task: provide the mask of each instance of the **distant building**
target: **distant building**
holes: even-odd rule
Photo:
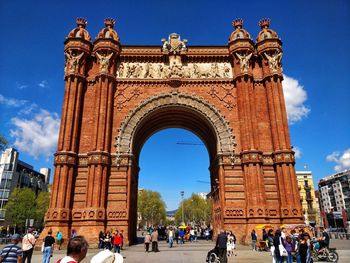
[[[319,187],[321,195],[322,207],[324,211],[328,213],[332,211],[337,211],[341,212],[343,208],[345,209],[350,208],[349,192],[350,176],[350,170],[345,170],[345,171],[326,177],[320,180]]]
[[[300,200],[302,207],[305,219],[305,223],[313,226],[321,224],[320,223],[320,216],[318,206],[318,201],[316,197],[315,192],[312,175],[312,171],[296,171],[296,173],[298,185],[301,200]]]
[[[5,210],[4,208],[7,202],[10,195],[15,188],[32,188],[36,195],[42,191],[47,192],[50,178],[50,168],[43,168],[38,172],[34,170],[33,166],[30,165],[20,160],[19,159],[19,154],[17,150],[13,148],[9,148],[2,152],[0,160],[0,224],[4,221],[5,217]]]

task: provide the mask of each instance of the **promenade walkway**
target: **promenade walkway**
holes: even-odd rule
[[[214,242],[201,240],[199,242],[189,243],[178,245],[175,244],[173,248],[169,248],[167,243],[160,241],[159,244],[160,253],[149,252],[151,253],[145,253],[143,245],[141,244],[125,248],[122,252],[125,263],[154,263],[158,262],[165,263],[205,263],[207,252],[214,247]],[[228,263],[237,263],[235,262],[243,263],[247,262],[266,263],[273,262],[269,252],[252,252],[249,246],[238,246],[236,252],[237,256],[230,257]],[[331,246],[337,247],[337,250],[340,256],[340,263],[350,262],[350,240],[335,240]],[[50,263],[56,263],[57,260],[65,255],[66,250],[62,250],[58,251],[55,251]],[[99,249],[89,249],[87,256],[83,263],[89,263],[92,256],[98,253]],[[42,263],[42,255],[40,251],[35,251],[32,260],[33,263]]]

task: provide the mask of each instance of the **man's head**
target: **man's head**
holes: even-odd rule
[[[20,239],[20,235],[18,234],[13,234],[11,237],[11,241],[14,245],[15,244],[19,243]]]
[[[85,258],[88,248],[88,243],[84,237],[82,236],[77,236],[69,240],[67,247],[67,255],[70,256],[79,262]]]

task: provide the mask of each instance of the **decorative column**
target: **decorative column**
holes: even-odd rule
[[[72,205],[73,188],[77,162],[79,134],[82,112],[83,94],[86,83],[86,77],[87,65],[91,50],[91,46],[89,33],[85,29],[87,21],[81,18],[76,19],[77,27],[71,31],[64,42],[65,46],[64,50],[66,61],[64,71],[64,78],[66,83],[58,145],[54,163],[55,168],[50,207],[46,215],[47,228],[52,228],[55,232],[55,228],[60,229],[65,237],[69,237],[69,225],[71,218],[70,210]]]
[[[91,241],[97,241],[99,232],[104,230],[106,218],[106,207],[108,179],[107,176],[111,165],[110,154],[111,146],[113,113],[114,95],[116,84],[115,76],[116,68],[116,61],[120,51],[119,37],[113,28],[115,23],[114,19],[108,18],[104,20],[105,28],[101,30],[94,42],[93,51],[93,56],[95,60],[93,64],[93,69],[96,73],[95,77],[94,116],[94,122],[91,128],[93,131],[91,141],[91,150],[88,154],[88,170],[87,191],[84,209],[74,209],[73,213],[82,210],[82,217],[79,222],[72,222],[74,224],[86,226],[86,231],[92,232],[91,236],[97,237]],[[84,227],[80,227],[80,231],[84,231]]]
[[[282,43],[275,31],[269,29],[270,19],[262,19],[259,23],[262,30],[258,35],[256,44],[257,52],[262,62],[263,82],[266,89],[268,108],[268,112],[271,124],[271,133],[273,145],[273,157],[280,203],[280,212],[281,223],[296,222],[299,218],[302,223],[303,218],[294,166],[295,162],[294,157],[294,153],[291,148],[289,131],[284,98],[282,84],[283,77],[281,64],[282,54]]]
[[[231,35],[229,41],[229,51],[232,57],[233,65],[233,72],[234,80],[237,91],[237,106],[240,119],[239,123],[242,151],[241,157],[245,183],[246,201],[246,214],[248,223],[259,223],[264,216],[264,208],[266,203],[262,165],[262,152],[259,148],[258,125],[257,123],[255,95],[252,72],[255,52],[254,44],[248,32],[242,28],[243,23],[243,19],[238,19],[233,22],[235,30]]]

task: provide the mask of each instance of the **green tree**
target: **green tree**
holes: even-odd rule
[[[203,225],[203,224],[207,225],[211,222],[212,210],[212,203],[210,199],[205,199],[200,196],[196,194],[192,194],[190,198],[183,200],[180,204],[175,214],[175,221],[181,224],[182,220],[182,206],[183,204],[184,222],[186,224],[192,223],[198,225]]]
[[[31,219],[35,218],[36,210],[36,197],[34,192],[29,188],[16,188],[11,194],[5,207],[6,211],[6,218],[18,227],[24,227],[26,219]]]
[[[166,217],[166,207],[165,203],[162,199],[160,193],[148,190],[144,190],[139,192],[138,199],[138,212],[142,219],[141,222],[142,225],[148,225],[146,226],[160,224],[160,223],[165,221]]]
[[[37,197],[36,199],[36,203],[35,220],[36,221],[35,225],[40,228],[42,228],[44,224],[44,220],[45,214],[48,208],[49,208],[50,198],[50,193],[48,192],[40,192]]]
[[[4,136],[0,135],[0,151],[1,151],[5,150],[8,144],[8,142]]]

